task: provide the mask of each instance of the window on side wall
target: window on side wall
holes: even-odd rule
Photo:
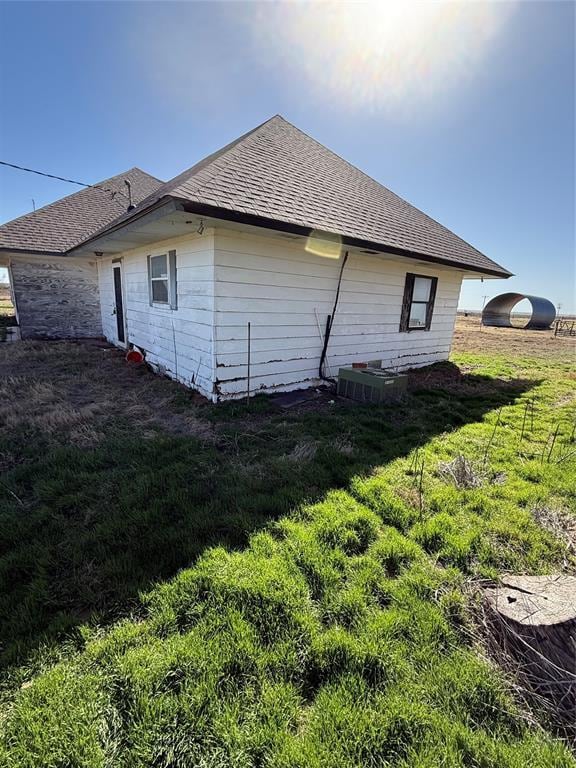
[[[148,267],[149,301],[150,305],[162,305],[175,309],[177,308],[176,271],[176,251],[169,251],[168,253],[148,256]]]
[[[400,331],[406,332],[416,330],[429,330],[431,325],[438,278],[408,273],[407,272],[405,285],[400,326]]]

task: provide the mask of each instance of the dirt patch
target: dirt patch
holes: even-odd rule
[[[461,353],[492,354],[500,356],[519,357],[527,357],[539,359],[557,360],[565,362],[576,362],[576,339],[569,337],[554,337],[554,330],[544,331],[525,330],[517,328],[498,328],[481,326],[479,316],[471,316],[467,317],[459,315],[456,323],[452,351]]]
[[[413,392],[432,389],[441,389],[455,395],[466,396],[480,396],[490,394],[501,389],[523,391],[527,382],[522,378],[512,379],[502,379],[480,375],[474,375],[472,366],[458,365],[451,362],[443,362],[434,365],[408,371],[408,389]]]

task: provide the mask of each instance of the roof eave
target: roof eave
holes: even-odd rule
[[[65,251],[54,251],[38,249],[28,248],[20,248],[5,246],[0,246],[0,253],[8,253],[27,254],[45,256],[65,256],[67,252]]]
[[[171,203],[173,207],[173,211],[177,209],[178,203],[175,198],[164,196],[153,203],[140,210],[135,210],[133,215],[115,224],[113,223],[79,243],[68,251],[66,255],[81,251],[86,251],[90,245],[95,245],[89,250],[99,250],[96,246],[98,241],[108,237],[120,230],[132,225],[140,219],[166,206]]]
[[[278,220],[239,212],[232,210],[189,201],[184,199],[178,199],[185,211],[194,214],[259,227],[295,234],[307,237],[314,231],[312,228]],[[510,278],[514,274],[504,269],[493,269],[460,263],[447,259],[389,245],[347,236],[342,236],[342,245],[387,253],[426,262],[439,264],[463,271],[474,272],[504,279]]]
[[[70,249],[66,254],[71,254],[79,250],[85,251],[87,247],[123,228],[134,223],[141,218],[164,206],[171,201],[189,213],[212,218],[294,234],[307,237],[313,232],[313,228],[214,206],[168,195],[167,194],[145,208],[135,211],[133,215],[116,224],[112,224]],[[403,257],[449,267],[453,269],[504,279],[511,277],[512,273],[504,269],[493,269],[470,264],[469,265],[407,249],[343,235],[342,240],[343,245],[393,254]]]

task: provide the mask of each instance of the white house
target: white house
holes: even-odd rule
[[[78,338],[102,335],[96,261],[95,256],[78,258],[67,255],[68,251],[99,229],[115,220],[126,211],[131,196],[133,203],[138,203],[160,186],[162,182],[137,168],[132,168],[124,173],[82,190],[0,226],[0,265],[8,268],[22,338]]]
[[[165,184],[153,180],[153,191],[132,208],[57,257],[62,266],[73,264],[78,273],[88,264],[96,264],[99,290],[92,294],[100,305],[101,320],[90,315],[90,331],[121,347],[138,347],[153,367],[197,390],[214,401],[240,396],[250,392],[289,390],[315,385],[347,363],[376,360],[395,370],[428,364],[448,358],[462,278],[505,278],[511,274],[458,237],[277,115]],[[70,292],[70,302],[78,296],[77,280],[71,279],[69,287],[59,284],[58,296]],[[4,232],[12,222],[0,228],[0,250],[4,242]]]

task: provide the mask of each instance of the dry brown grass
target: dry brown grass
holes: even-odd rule
[[[201,408],[187,408],[185,413],[179,413],[174,403],[177,397],[195,397],[190,391],[143,368],[135,368],[124,361],[122,352],[100,343],[46,342],[21,342],[0,346],[0,426],[10,429],[27,427],[82,447],[88,447],[99,443],[107,430],[119,419],[137,424],[139,432],[159,428],[171,433],[192,434],[210,441],[212,428],[199,412]]]
[[[576,518],[567,510],[559,506],[553,506],[541,504],[532,509],[532,514],[537,522],[565,543],[572,554],[576,555]]]
[[[137,368],[126,363],[122,352],[103,343],[31,342],[0,345],[0,427],[11,429],[26,426],[80,447],[89,447],[101,442],[105,433],[118,421],[134,423],[140,435],[153,435],[158,428],[173,434],[194,435],[209,442],[214,441],[214,427],[203,400],[186,388],[152,373],[143,367]],[[480,328],[478,318],[458,317],[453,351],[550,358],[566,361],[574,357],[574,339],[554,338],[552,332],[532,332],[513,329]],[[454,365],[452,370],[424,369],[413,374],[412,387],[448,386],[464,395],[494,385],[466,377]],[[303,438],[289,456],[294,460],[310,460],[317,449],[314,444]],[[344,455],[351,455],[355,449],[348,435],[342,435],[335,447]],[[254,413],[244,427],[246,431],[258,428],[258,418]],[[186,398],[186,408],[178,408],[177,401]]]
[[[441,462],[438,469],[439,475],[449,480],[459,489],[467,489],[476,488],[482,486],[486,479],[486,474],[481,467],[476,467],[473,462],[468,459],[459,453],[451,462]]]
[[[316,455],[318,448],[317,443],[314,441],[309,439],[305,439],[298,442],[287,456],[288,459],[296,462],[313,460]]]
[[[479,316],[469,317],[458,315],[456,324],[452,351],[462,353],[491,354],[502,356],[539,358],[567,362],[576,360],[576,339],[568,337],[554,337],[554,331],[528,331],[516,328],[504,328],[482,327]]]

